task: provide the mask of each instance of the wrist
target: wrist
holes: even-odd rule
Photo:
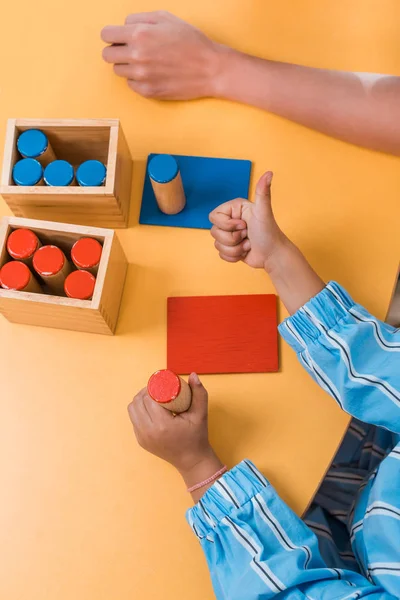
[[[210,95],[213,97],[223,99],[229,99],[232,92],[232,85],[236,78],[236,74],[239,68],[240,72],[241,53],[227,46],[215,43],[214,66],[213,75],[210,80]]]
[[[216,75],[213,80],[213,90],[211,95],[217,98],[242,102],[248,104],[261,107],[265,110],[272,110],[272,88],[275,63],[222,45],[217,45],[217,59],[218,68],[216,71]]]
[[[264,270],[270,275],[277,273],[282,270],[287,259],[290,254],[297,250],[296,246],[286,237],[286,235],[281,232],[276,242],[272,251],[268,255],[264,262]]]
[[[207,452],[189,467],[178,469],[184,481],[187,488],[189,488],[211,477],[224,466],[211,447]]]
[[[278,295],[288,311],[289,315],[292,315],[308,302],[311,298],[317,295],[325,286],[324,282],[312,268],[296,245],[287,238],[285,238],[264,266],[275,288]]]

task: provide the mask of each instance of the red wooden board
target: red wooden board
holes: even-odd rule
[[[278,360],[277,303],[275,295],[239,295],[233,296],[177,297],[168,298],[168,306],[167,362],[168,368],[177,373],[184,374],[195,372],[201,374],[263,372],[277,371],[279,367]]]

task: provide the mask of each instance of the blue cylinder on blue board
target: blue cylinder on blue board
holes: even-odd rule
[[[41,164],[35,159],[29,158],[25,158],[20,160],[14,165],[12,174],[13,178],[15,184],[21,186],[34,186],[43,183],[43,168]]]
[[[150,180],[159,209],[164,213],[169,215],[173,215],[182,211],[186,204],[186,199],[181,178],[178,162],[173,156],[166,154],[161,154],[153,157],[150,161],[148,167],[148,172]]]
[[[97,160],[87,160],[78,167],[76,171],[76,180],[80,186],[89,187],[95,187],[104,185],[106,178],[107,171],[105,165],[101,162]]]
[[[17,141],[17,149],[23,158],[36,158],[41,164],[45,165],[55,160],[55,155],[52,149],[47,136],[43,131],[36,129],[29,129],[20,134]]]
[[[44,170],[44,181],[46,185],[51,186],[67,186],[71,185],[74,181],[74,169],[72,165],[68,162],[64,160],[56,160],[49,164]]]

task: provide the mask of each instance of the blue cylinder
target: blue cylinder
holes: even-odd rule
[[[17,148],[22,157],[27,158],[36,158],[45,153],[48,148],[49,144],[47,136],[41,131],[37,129],[30,129],[21,133],[17,141]]]
[[[14,181],[16,185],[25,186],[33,186],[38,184],[42,180],[43,174],[43,170],[42,166],[36,159],[30,158],[26,158],[19,161],[14,165],[12,175]]]
[[[100,186],[104,185],[106,177],[106,169],[105,165],[101,162],[97,160],[87,160],[80,165],[77,169],[76,173],[76,177],[77,181],[80,186],[89,187],[93,187]]]
[[[56,160],[47,165],[44,171],[44,181],[46,185],[51,186],[69,186],[74,180],[74,169],[72,165],[68,162],[64,160]]]
[[[167,183],[173,180],[178,175],[179,169],[177,162],[173,156],[166,154],[160,154],[153,157],[150,162],[148,167],[148,171],[150,178],[154,181],[158,183]]]

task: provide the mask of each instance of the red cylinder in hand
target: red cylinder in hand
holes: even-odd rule
[[[66,276],[70,273],[71,268],[69,263],[61,249],[53,245],[46,245],[38,249],[34,255],[33,260],[33,267],[54,294],[59,295],[64,295],[64,283]]]
[[[0,284],[3,289],[10,290],[20,291],[41,293],[41,289],[37,281],[26,264],[19,261],[10,261],[3,266],[0,271]]]
[[[68,297],[83,300],[90,300],[93,296],[96,280],[93,274],[84,270],[77,270],[69,274],[65,280],[64,285],[64,291]]]
[[[150,378],[148,382],[147,390],[150,397],[165,408],[173,412],[178,413],[184,412],[190,408],[191,402],[191,389],[187,382],[168,369],[164,369],[155,372]]]
[[[32,259],[34,254],[41,244],[35,233],[28,229],[15,229],[9,236],[7,240],[7,250],[10,256],[14,259],[25,263],[32,266]]]
[[[90,272],[94,275],[96,275],[100,261],[102,252],[102,246],[95,238],[82,238],[76,242],[72,248],[71,253],[71,259],[77,268],[86,270]]]

